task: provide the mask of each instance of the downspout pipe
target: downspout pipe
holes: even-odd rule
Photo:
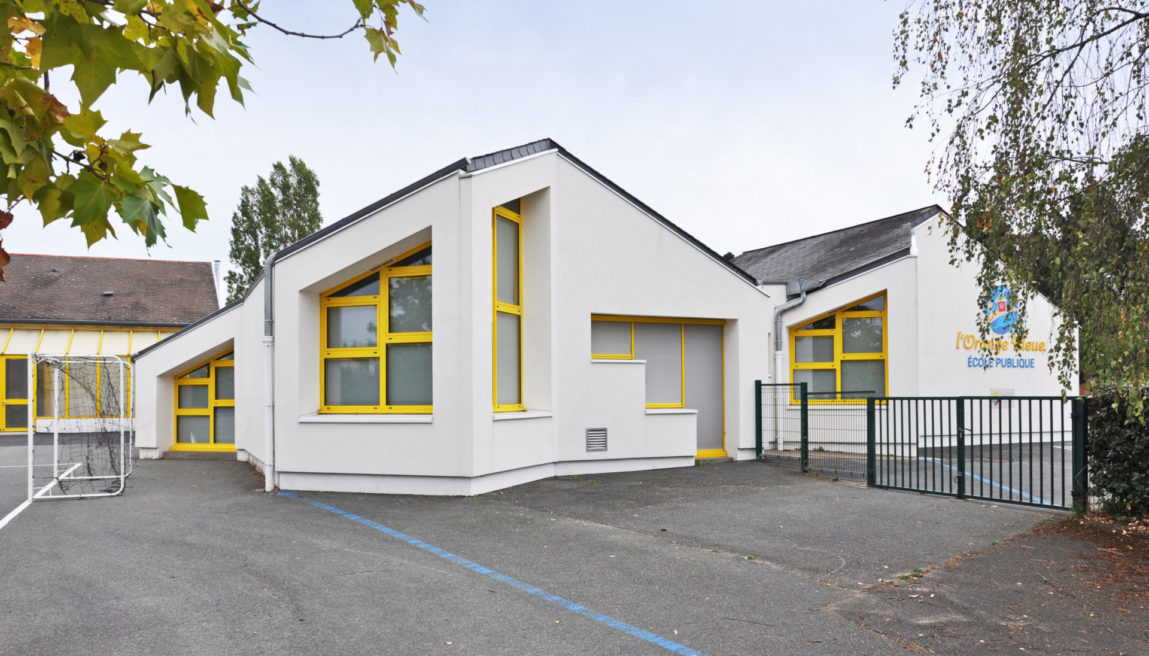
[[[775,336],[774,353],[774,382],[779,383],[785,370],[785,358],[783,350],[783,314],[788,311],[803,304],[807,297],[807,290],[816,287],[812,282],[802,280],[786,282],[787,294],[799,293],[798,297],[790,300],[775,309],[774,316],[774,332]],[[780,452],[784,447],[783,432],[780,425],[775,425],[776,447]],[[781,422],[780,413],[775,412],[775,422]]]
[[[281,251],[276,251],[267,258],[264,267],[264,334],[262,340],[264,359],[264,464],[265,492],[271,492],[278,488],[275,453],[275,396],[274,373],[274,284],[273,267]]]

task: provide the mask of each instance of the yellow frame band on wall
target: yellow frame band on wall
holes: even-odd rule
[[[354,277],[320,294],[320,329],[319,352],[320,402],[319,413],[325,414],[431,414],[434,405],[392,405],[387,403],[387,366],[386,349],[389,344],[433,344],[433,331],[417,332],[390,332],[390,278],[433,278],[433,265],[419,265],[397,266],[400,262],[431,247],[432,243],[428,241],[397,255],[384,264]],[[328,359],[375,359],[378,364],[379,403],[375,405],[343,405],[327,403],[326,364]],[[336,307],[374,307],[376,314],[375,346],[363,347],[327,347],[328,333],[328,309]],[[357,296],[330,296],[373,276],[378,276],[380,290],[377,294]]]
[[[228,452],[236,451],[235,443],[216,443],[216,408],[225,407],[235,407],[234,390],[233,385],[233,399],[216,399],[216,383],[219,369],[230,368],[234,371],[234,350],[199,363],[175,376],[173,388],[174,427],[172,451]],[[179,418],[190,416],[207,416],[209,424],[209,443],[182,443],[178,441],[179,433]],[[180,390],[185,387],[207,387],[207,405],[203,408],[180,408]],[[188,378],[184,377],[204,367],[208,368],[206,377]]]
[[[842,393],[842,361],[882,361],[883,367],[884,388],[876,396],[887,396],[889,387],[888,364],[888,292],[884,290],[851,302],[837,309],[803,320],[802,326],[809,325],[828,317],[834,316],[834,329],[803,329],[799,327],[789,327],[790,381],[795,381],[795,371],[810,370],[835,371],[835,398]],[[882,322],[882,344],[880,352],[864,353],[843,353],[843,327],[845,319],[880,318]],[[831,337],[833,341],[833,360],[820,362],[796,362],[796,340],[803,337]],[[810,397],[807,402],[814,404],[863,404],[867,401],[863,398],[839,399],[822,399]],[[850,310],[850,308],[879,298],[883,299],[882,310]],[[791,397],[791,403],[801,403],[795,392]]]
[[[492,381],[492,403],[494,412],[524,411],[525,407],[523,376],[523,247],[523,234],[522,215],[502,206],[496,206],[492,211]],[[499,358],[498,317],[500,313],[517,316],[519,322],[517,367],[518,375],[517,403],[499,403]],[[498,289],[499,272],[498,231],[498,222],[500,218],[510,221],[516,225],[517,253],[515,284],[517,304],[499,300]]]

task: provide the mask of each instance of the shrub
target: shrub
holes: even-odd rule
[[[1091,495],[1102,499],[1102,509],[1112,514],[1139,516],[1149,515],[1149,418],[1143,410],[1149,407],[1149,387],[1135,392],[1110,394],[1090,399],[1088,434],[1089,473]]]

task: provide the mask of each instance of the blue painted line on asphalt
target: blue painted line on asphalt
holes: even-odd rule
[[[967,470],[964,474],[972,478],[997,487],[1001,489],[1027,498],[1031,501],[1044,505],[1052,505],[1050,502],[1024,492],[1002,484],[995,481],[978,476]],[[934,458],[924,457],[924,460],[940,465],[954,471],[959,471],[957,468]]]
[[[503,583],[558,606],[663,648],[673,653],[685,656],[707,656],[700,652],[653,633],[598,612],[505,574],[501,573],[374,521],[320,502],[305,498],[290,492],[279,490],[278,494],[288,498],[300,500],[313,506],[330,512],[368,527],[480,574]]]

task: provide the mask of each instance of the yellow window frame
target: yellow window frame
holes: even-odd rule
[[[389,324],[390,278],[432,278],[433,265],[394,266],[398,262],[432,246],[429,241],[400,254],[384,264],[355,277],[323,293],[320,302],[320,414],[431,414],[433,405],[387,405],[387,381],[386,348],[388,344],[432,344],[433,331],[391,333]],[[378,359],[379,379],[379,405],[336,405],[326,403],[326,360],[331,359],[354,359]],[[369,347],[327,347],[327,309],[334,307],[376,307],[376,345]],[[379,294],[370,295],[339,297],[331,295],[372,276],[379,276]]]
[[[789,338],[790,358],[790,380],[795,381],[795,371],[806,370],[833,370],[835,374],[835,389],[839,395],[842,389],[842,361],[883,361],[885,387],[879,396],[887,396],[889,383],[888,368],[888,336],[889,328],[887,291],[879,292],[851,302],[840,308],[802,321],[801,325],[807,325],[831,316],[835,317],[835,325],[833,329],[802,329],[791,326]],[[843,353],[843,328],[845,320],[858,318],[882,318],[882,351],[873,353]],[[816,362],[800,363],[796,361],[796,340],[801,337],[827,337],[833,337],[834,359],[830,362]],[[831,399],[809,398],[808,402],[812,404],[866,404],[866,399]],[[851,310],[847,309],[879,298],[884,298],[883,310]],[[796,389],[792,388],[791,404],[801,403]]]
[[[630,354],[592,354],[592,359],[606,359],[633,360],[635,351],[635,323],[645,323],[675,325],[680,326],[680,401],[676,403],[648,403],[644,406],[650,409],[664,409],[685,408],[685,325],[713,325],[724,326],[726,321],[718,319],[693,319],[662,317],[640,317],[620,315],[614,315],[592,314],[591,321],[630,323]],[[723,356],[723,369],[725,359]]]
[[[230,351],[214,358],[201,362],[177,375],[174,380],[173,399],[174,416],[173,421],[173,443],[171,449],[175,451],[232,452],[236,450],[235,443],[216,443],[215,409],[219,407],[235,407],[234,393],[232,399],[216,399],[217,371],[222,368],[230,368],[234,370],[234,351]],[[178,443],[179,418],[184,416],[206,416],[209,420],[210,443]],[[182,387],[206,386],[208,403],[206,408],[179,408],[179,394]],[[207,377],[187,378],[183,377],[205,366],[209,367]]]
[[[9,355],[5,356],[0,356],[0,431],[16,432],[28,430],[27,421],[24,426],[7,426],[7,406],[12,405],[19,405],[28,406],[29,400],[27,396],[24,398],[7,398],[7,360],[28,360],[28,356],[18,355]],[[29,389],[29,394],[33,391]],[[28,417],[29,421],[33,418]]]
[[[498,206],[492,209],[492,300],[493,304],[492,321],[492,343],[493,347],[492,366],[492,400],[494,412],[525,411],[523,376],[523,337],[524,333],[523,318],[523,230],[521,213],[517,213],[503,206]],[[499,369],[498,346],[498,316],[501,313],[519,316],[518,365],[518,403],[502,404],[498,402],[498,375]],[[499,217],[517,224],[517,275],[515,280],[517,304],[498,301],[498,245],[497,230]]]

